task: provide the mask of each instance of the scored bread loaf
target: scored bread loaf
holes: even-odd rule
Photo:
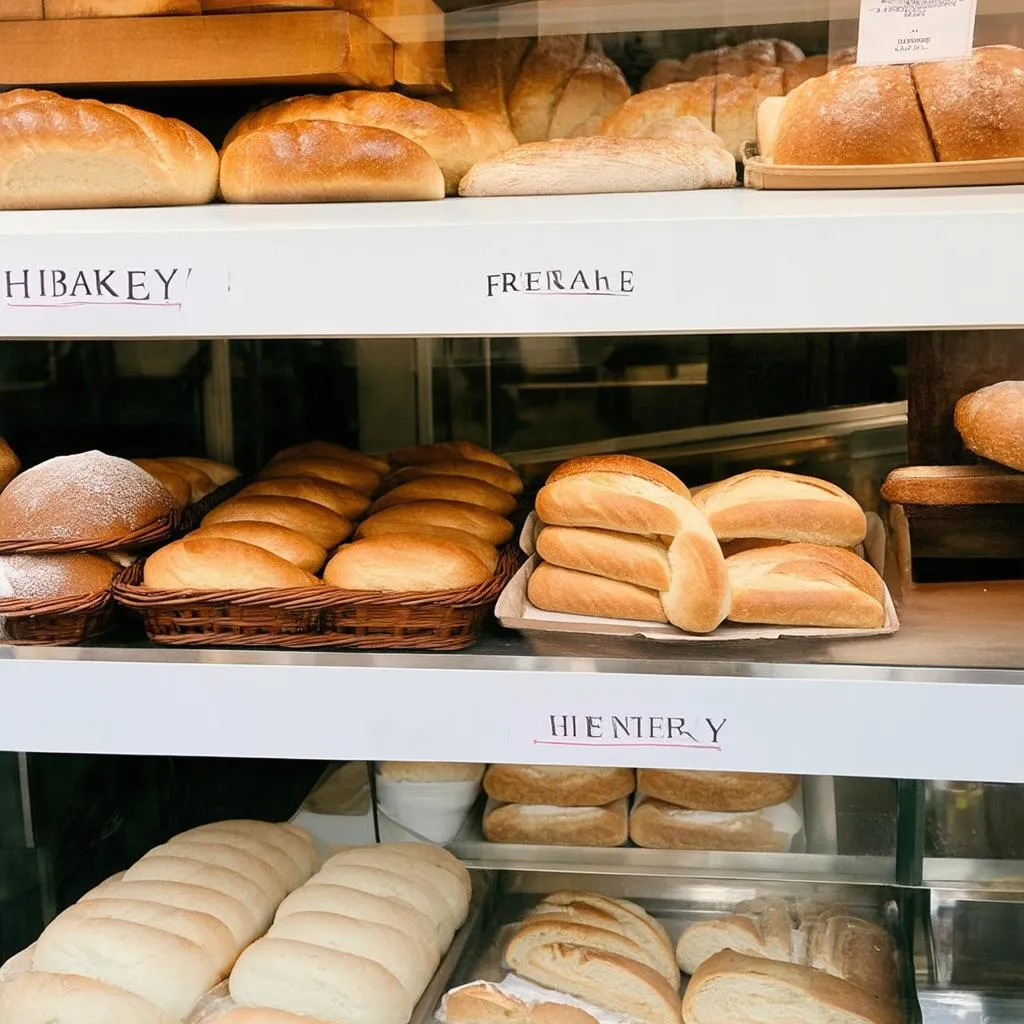
[[[121,988],[84,976],[31,970],[17,975],[0,985],[0,1020],[7,1024],[52,1024],[58,1020],[62,1024],[108,1024],[124,1022],[132,1024],[181,1024],[178,1019],[142,997]]]
[[[538,39],[525,56],[516,82],[508,98],[508,110],[512,131],[520,143],[538,142],[547,139],[556,107],[571,79],[582,63],[585,53],[585,37],[581,35],[552,35]]]
[[[828,914],[814,921],[805,922],[803,928],[807,935],[807,961],[811,967],[825,971],[890,1004],[896,1003],[898,999],[897,979],[895,970],[896,952],[890,934],[880,926],[856,917],[840,914]]]
[[[232,498],[211,510],[202,520],[202,527],[228,522],[243,521],[269,522],[291,529],[307,537],[326,550],[334,548],[352,533],[352,524],[324,506],[304,499],[270,496],[248,496]]]
[[[371,530],[379,523],[397,524],[408,524],[414,529],[419,525],[429,525],[468,532],[491,544],[498,545],[505,544],[512,538],[514,530],[510,521],[494,512],[466,502],[438,500],[418,500],[393,506],[375,513],[360,524],[365,536],[372,536]]]
[[[629,795],[634,791],[636,780],[635,770],[630,768],[606,767],[492,764],[483,777],[483,787],[488,796],[500,802],[565,806],[590,806],[603,805]]]
[[[652,849],[683,849],[770,852],[787,852],[791,848],[793,837],[800,832],[803,822],[798,812],[787,803],[748,812],[725,812],[697,811],[678,807],[659,800],[645,798],[635,804],[630,815],[630,837],[637,846]]]
[[[451,460],[439,460],[400,468],[384,480],[383,486],[388,489],[403,483],[426,476],[444,475],[476,479],[514,495],[522,493],[523,489],[522,481],[517,473],[489,463],[470,459],[453,459]]]
[[[1024,472],[1024,380],[1007,380],[987,386],[960,398],[955,407],[954,422],[966,448],[982,457],[1020,471]]]
[[[315,576],[262,547],[238,540],[206,536],[200,531],[160,549],[147,558],[144,569],[143,586],[157,590],[247,590],[300,588],[321,585]]]
[[[671,582],[668,551],[660,542],[620,532],[582,527],[545,526],[536,537],[536,550],[544,561],[554,565],[628,583],[651,590],[667,590]]]
[[[492,983],[479,981],[449,991],[444,997],[440,1016],[449,1024],[596,1024],[596,1019],[590,1014],[570,1004],[550,1002],[537,1002],[530,1004],[508,994]]]
[[[260,477],[264,479],[272,479],[276,477],[305,477],[324,480],[351,488],[367,496],[373,494],[380,484],[380,475],[361,463],[349,459],[312,456],[292,456],[272,462],[261,472]]]
[[[371,505],[370,498],[349,487],[326,480],[308,477],[276,477],[258,480],[238,491],[237,497],[264,496],[289,497],[309,501],[329,509],[346,520],[358,519]]]
[[[642,768],[637,771],[637,789],[646,795],[684,808],[713,811],[749,811],[785,802],[793,796],[799,783],[797,775],[741,772],[715,772]]]
[[[498,553],[495,546],[466,531],[427,524],[418,524],[410,522],[392,522],[375,516],[358,527],[355,536],[357,540],[393,534],[413,534],[419,536],[431,537],[450,542],[465,548],[476,557],[493,573],[497,567]]]
[[[542,562],[531,573],[527,586],[527,598],[536,608],[558,613],[641,622],[669,623],[659,592],[619,581]]]
[[[567,846],[610,847],[623,845],[628,837],[628,817],[626,800],[621,798],[603,806],[583,807],[560,807],[549,805],[511,804],[489,804],[484,812],[483,831],[485,838],[490,842]]]
[[[51,92],[18,88],[0,95],[0,209],[56,209],[193,205],[211,202],[217,192],[218,154],[203,136],[181,121],[152,114],[120,104],[107,104],[92,100],[70,100]]]
[[[287,561],[310,574],[315,574],[323,567],[327,553],[325,549],[307,537],[294,530],[273,523],[242,520],[210,524],[190,533],[188,537],[202,539],[210,538],[236,540],[261,548]]]
[[[516,499],[507,491],[480,480],[466,477],[428,474],[399,484],[377,499],[371,508],[371,514],[396,505],[412,501],[433,500],[456,501],[479,506],[503,516],[512,514],[517,506]]]
[[[380,476],[386,475],[391,467],[386,460],[331,442],[311,441],[301,443],[279,451],[271,458],[270,462],[286,461],[309,456],[333,459],[345,462],[351,462],[365,467]]]
[[[591,49],[585,53],[581,62],[569,79],[554,108],[546,135],[547,139],[594,135],[602,119],[629,98],[630,89],[619,67],[601,51]]]
[[[118,570],[118,566],[107,558],[85,553],[62,553],[58,554],[0,555],[0,599],[44,600],[97,594],[109,589]]]
[[[0,438],[0,492],[4,489],[17,474],[21,466],[20,461],[13,450],[1,436]]]

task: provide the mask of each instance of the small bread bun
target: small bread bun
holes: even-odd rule
[[[467,549],[482,561],[493,573],[497,565],[498,553],[495,546],[466,531],[428,524],[418,524],[383,520],[375,516],[359,526],[356,532],[356,539],[360,539],[391,534],[411,534],[433,537],[455,543]]]
[[[392,592],[421,592],[451,590],[474,586],[490,578],[491,572],[483,562],[465,548],[445,540],[412,534],[392,534],[362,539],[342,548],[328,564],[324,572],[324,581],[330,585],[349,590]]]
[[[239,490],[237,497],[250,496],[272,496],[297,498],[318,504],[349,520],[357,519],[368,509],[371,503],[369,498],[348,487],[325,480],[300,477],[276,477],[258,481]]]
[[[32,541],[70,543],[104,543],[115,542],[171,514],[175,506],[170,493],[148,473],[131,462],[96,451],[54,458],[22,472],[0,494],[0,539],[8,541]]]
[[[349,537],[352,531],[351,523],[322,505],[313,502],[295,498],[266,496],[234,497],[213,509],[202,521],[202,527],[226,522],[251,521],[274,523],[302,534],[326,550],[330,550]]]
[[[57,553],[53,554],[16,554],[0,556],[0,599],[43,600],[90,595],[108,590],[118,569],[116,564],[103,557],[86,553]]]
[[[456,501],[473,504],[504,516],[516,511],[517,502],[508,492],[481,481],[465,477],[437,475],[426,475],[399,485],[378,499],[370,509],[374,513],[392,506],[418,500],[441,500]]]
[[[161,461],[172,466],[179,463],[199,470],[206,474],[217,487],[223,486],[241,475],[238,469],[228,464],[204,458],[188,456],[163,458]]]
[[[171,495],[176,509],[183,509],[192,502],[192,492],[188,479],[179,472],[159,460],[142,458],[131,460],[138,466],[144,470],[166,488]]]
[[[194,503],[205,497],[217,488],[211,476],[203,470],[195,466],[170,459],[161,458],[153,461],[170,469],[187,480],[190,487],[190,503]]]
[[[317,574],[326,561],[326,550],[307,537],[293,530],[274,523],[253,521],[234,521],[212,524],[195,531],[187,536],[204,538],[211,537],[237,540],[257,546],[278,556],[309,573]]]
[[[461,477],[479,480],[513,495],[522,494],[523,484],[518,474],[486,462],[466,459],[453,459],[449,461],[438,461],[420,465],[407,466],[399,469],[384,480],[383,488],[387,490],[406,482],[430,475],[441,475]]]
[[[20,461],[14,452],[2,437],[0,437],[0,492],[11,481],[20,469]]]
[[[290,477],[308,477],[325,480],[346,486],[366,495],[370,495],[379,487],[380,479],[378,474],[355,461],[311,456],[292,457],[271,463],[260,474],[261,478]]]
[[[218,538],[189,536],[160,549],[147,559],[144,571],[144,587],[165,590],[237,590],[302,588],[321,585],[318,579],[287,561],[257,546],[236,540]]]
[[[382,476],[390,472],[390,464],[382,458],[374,457],[336,443],[319,441],[311,441],[292,446],[275,454],[269,462],[276,462],[310,456],[328,458],[354,462],[365,467]]]
[[[407,524],[413,533],[423,525],[439,526],[465,531],[495,545],[505,544],[511,539],[514,531],[511,522],[498,514],[476,505],[458,501],[422,500],[399,504],[374,513],[360,525],[364,532],[375,524],[382,522]]]

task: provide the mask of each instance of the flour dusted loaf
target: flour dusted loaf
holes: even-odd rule
[[[987,386],[962,397],[956,404],[954,422],[966,448],[982,457],[1020,471],[1024,472],[1024,381],[1007,380]]]
[[[169,492],[149,474],[131,462],[95,451],[48,460],[20,473],[0,494],[0,541],[32,541],[90,545],[112,543],[169,516],[175,508]]]
[[[797,775],[738,772],[714,772],[644,768],[637,771],[637,788],[646,795],[683,808],[712,811],[751,811],[785,802],[793,796],[799,783]]]
[[[109,590],[118,569],[117,565],[108,559],[87,553],[0,555],[0,600],[7,598],[22,600],[47,600],[91,595]]]
[[[17,474],[21,466],[20,461],[15,453],[4,439],[0,436],[0,492],[4,489]]]
[[[210,202],[216,194],[218,154],[204,137],[184,123],[119,104],[107,104],[92,100],[71,100],[47,91],[19,89],[0,94],[0,209],[70,209],[74,208],[190,205]]]

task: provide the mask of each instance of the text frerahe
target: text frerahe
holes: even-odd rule
[[[633,270],[620,270],[610,271],[575,269],[551,269],[545,270],[491,273],[487,275],[487,298],[511,293],[596,295],[629,296],[636,290],[635,276]]]

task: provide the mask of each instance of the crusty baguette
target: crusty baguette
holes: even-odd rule
[[[668,619],[658,592],[622,582],[541,562],[532,573],[527,584],[527,598],[537,608],[558,613],[646,622],[668,623]]]
[[[546,526],[537,534],[536,551],[547,563],[628,583],[651,590],[667,590],[671,582],[668,553],[666,546],[658,541],[619,532],[581,527]]]
[[[632,768],[493,764],[487,770],[483,779],[483,787],[488,796],[500,802],[560,806],[600,806],[631,794],[635,787],[635,772]]]
[[[676,508],[680,521],[679,530],[669,545],[668,554],[671,576],[670,585],[659,593],[668,621],[680,629],[696,633],[709,633],[719,626],[729,613],[731,605],[731,583],[720,545],[702,510],[685,501]]]
[[[1010,471],[994,465],[974,465],[970,466],[907,466],[892,471],[886,479],[881,489],[881,494],[889,503],[914,505],[949,506],[1012,503],[1024,503],[1024,474]]]
[[[637,772],[637,788],[646,795],[684,808],[713,811],[749,811],[785,802],[793,796],[799,782],[797,775],[741,772],[714,772],[642,768]]]
[[[625,844],[628,832],[628,814],[624,797],[604,806],[586,807],[558,807],[547,805],[505,804],[489,804],[483,816],[483,830],[485,838],[492,842],[566,846],[614,847]]]
[[[1024,380],[1008,380],[991,385],[962,397],[955,406],[954,423],[967,449],[985,458],[1017,470],[1024,471]]]

